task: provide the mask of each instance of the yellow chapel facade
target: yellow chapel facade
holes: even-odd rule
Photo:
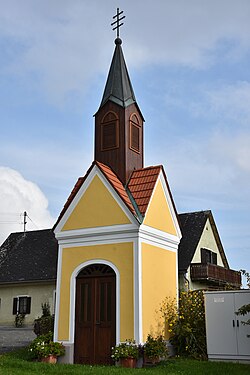
[[[128,73],[121,47],[121,41],[118,37],[115,41],[116,46],[101,104],[95,116],[95,159],[84,177],[79,178],[54,227],[54,232],[59,245],[56,299],[55,332],[54,340],[62,342],[66,348],[64,362],[94,364],[112,363],[110,356],[112,346],[127,339],[133,339],[138,343],[145,343],[148,333],[157,333],[158,325],[155,312],[165,297],[178,298],[178,275],[177,252],[181,235],[174,203],[164,170],[162,166],[143,167],[143,117],[137,104]]]

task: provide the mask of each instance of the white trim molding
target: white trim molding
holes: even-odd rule
[[[55,312],[55,316],[54,335],[54,341],[58,341],[58,330],[59,324],[60,304],[60,291],[62,268],[62,247],[59,243],[58,248],[58,253],[57,272],[56,291],[56,297]]]
[[[112,262],[102,259],[93,259],[82,263],[77,266],[72,273],[70,281],[70,298],[69,321],[69,340],[64,342],[70,344],[74,344],[75,336],[75,305],[76,299],[75,301],[76,295],[76,278],[80,271],[86,267],[93,264],[104,264],[110,266],[114,271],[116,275],[116,342],[119,343],[120,341],[120,274],[118,269]]]

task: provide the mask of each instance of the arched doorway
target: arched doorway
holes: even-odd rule
[[[78,275],[76,279],[76,299],[75,322],[75,336],[74,359],[74,363],[91,364],[111,364],[111,347],[115,345],[116,337],[116,275],[113,269],[107,265],[103,264],[93,264],[84,268]]]

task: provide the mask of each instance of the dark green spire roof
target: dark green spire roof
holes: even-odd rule
[[[121,38],[116,38],[115,41],[116,46],[110,68],[103,96],[100,107],[101,107],[109,100],[123,107],[126,107],[133,103],[137,103],[135,97],[131,82],[129,76],[125,61],[121,46],[122,42]]]

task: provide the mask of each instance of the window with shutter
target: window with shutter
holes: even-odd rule
[[[19,297],[15,297],[13,300],[13,313],[14,315],[19,314],[30,314],[31,308],[31,297],[25,296],[21,296]]]
[[[13,298],[13,310],[12,314],[15,315],[17,314],[17,310],[18,298]]]
[[[212,264],[217,265],[217,254],[215,252],[211,252],[212,257],[211,262]]]
[[[108,112],[104,117],[101,124],[101,150],[103,151],[118,148],[119,146],[119,138],[118,123],[118,119],[115,113],[111,112]]]
[[[208,263],[217,265],[217,255],[216,253],[204,248],[201,248],[201,263],[205,264],[209,264]]]
[[[141,129],[140,123],[138,117],[134,114],[133,114],[130,119],[130,147],[133,151],[140,152],[140,127]]]

